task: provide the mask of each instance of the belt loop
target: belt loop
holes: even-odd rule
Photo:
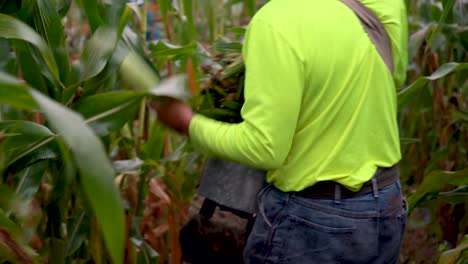
[[[339,184],[335,184],[335,204],[341,204],[341,188]]]
[[[374,176],[372,179],[372,187],[374,198],[378,198],[379,197],[378,190],[378,185],[377,180]]]

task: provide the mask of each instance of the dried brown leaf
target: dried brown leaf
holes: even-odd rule
[[[161,179],[157,178],[151,178],[149,182],[149,188],[150,192],[163,201],[167,204],[168,204],[172,201],[171,200],[169,196],[165,191],[165,187],[164,184]]]

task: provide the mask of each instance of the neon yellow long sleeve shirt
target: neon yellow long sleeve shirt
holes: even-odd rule
[[[352,190],[357,190],[372,177],[378,167],[389,167],[397,163],[401,158],[398,132],[396,87],[404,82],[407,63],[407,27],[405,6],[402,0],[363,0],[362,2],[380,18],[390,36],[395,69],[391,74],[353,11],[337,0],[312,1],[308,0],[272,0],[257,13],[249,25],[246,35],[243,53],[246,66],[245,91],[245,102],[241,112],[244,122],[237,124],[229,124],[213,120],[196,114],[190,124],[189,135],[194,145],[209,155],[220,158],[267,170],[267,181],[283,191],[299,191],[320,181],[331,180],[338,182]]]

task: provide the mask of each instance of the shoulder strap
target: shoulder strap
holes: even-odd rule
[[[368,34],[371,40],[374,44],[379,53],[388,67],[391,73],[393,73],[394,66],[391,48],[391,44],[390,39],[384,27],[380,21],[374,13],[366,7],[358,0],[341,0],[343,3],[353,10],[360,20],[365,30]]]

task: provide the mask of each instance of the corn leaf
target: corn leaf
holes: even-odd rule
[[[18,65],[17,64],[17,56],[14,52],[13,53],[11,48],[10,41],[9,41],[5,39],[0,39],[0,58],[4,58],[0,61],[0,71],[2,71],[6,72],[10,74],[16,74],[17,72]]]
[[[247,8],[248,12],[249,15],[252,16],[255,14],[256,8],[256,0],[244,0],[245,4]]]
[[[135,90],[147,91],[155,87],[160,82],[160,78],[154,69],[140,56],[133,50],[129,48],[122,44],[123,45],[119,45],[116,51],[118,55],[113,57],[114,63],[118,63],[120,66],[119,72],[126,83],[132,86]]]
[[[19,11],[21,7],[21,1],[0,0],[0,13],[11,14],[15,13]]]
[[[110,132],[115,131],[121,128],[128,122],[134,119],[136,111],[138,108],[140,100],[145,96],[145,93],[139,92],[112,92],[110,93],[104,93],[86,97],[78,102],[75,108],[77,112],[81,113],[87,120],[86,121],[93,129],[100,136],[108,135]]]
[[[19,228],[12,220],[7,217],[1,208],[0,209],[0,229],[5,229],[13,233],[18,233],[19,229]]]
[[[126,6],[127,2],[126,0],[104,0],[105,6],[105,19],[107,23],[108,26],[115,28],[117,28],[120,23],[123,14]]]
[[[55,1],[41,0],[36,0],[34,4],[36,8],[32,10],[31,15],[34,21],[36,31],[40,33],[49,45],[49,47],[54,48],[60,47],[65,44],[65,34],[64,27],[62,23],[61,18],[58,13],[55,7]]]
[[[441,255],[439,259],[438,264],[452,264],[465,263],[466,260],[461,262],[457,261],[460,255],[464,250],[468,249],[468,235],[465,235],[457,247],[454,249],[446,251]]]
[[[16,188],[15,192],[18,198],[24,201],[28,201],[32,199],[36,193],[39,188],[39,185],[47,167],[47,160],[43,161],[37,162],[29,166],[24,168],[19,174],[19,182]]]
[[[212,47],[213,50],[220,52],[240,53],[242,52],[242,48],[243,46],[241,43],[237,42],[216,42]]]
[[[66,16],[71,6],[72,2],[72,0],[57,0],[57,8],[56,8],[59,15],[62,17]]]
[[[3,164],[0,164],[0,167],[4,165],[4,169],[20,159],[38,150],[53,140],[54,134],[47,128],[39,124],[27,121],[18,120],[0,121],[0,131],[2,131],[8,135],[10,135],[3,140],[2,145]],[[28,163],[32,161],[29,159]]]
[[[88,226],[84,223],[88,222],[86,220],[85,222],[86,216],[85,212],[82,212],[80,215],[74,218],[72,223],[69,228],[69,230],[71,230],[70,236],[67,242],[65,250],[65,254],[67,257],[70,256],[76,252],[79,248],[86,240],[86,235]]]
[[[144,160],[148,159],[159,161],[162,157],[164,146],[164,140],[167,133],[167,128],[163,125],[156,119],[153,123],[150,129],[150,133],[148,141],[142,145],[142,152],[141,156]]]
[[[25,83],[10,75],[0,72],[0,103],[7,104],[17,108],[30,110],[39,108],[38,106],[29,93],[27,87]]]
[[[446,23],[447,19],[450,15],[452,13],[454,4],[457,0],[446,0],[444,4],[444,8],[443,13],[439,20],[437,28],[433,31],[431,33],[427,40],[426,51],[431,47],[437,35],[441,32],[441,28],[444,23]]]
[[[417,93],[423,88],[431,81],[439,79],[445,77],[450,74],[460,71],[468,69],[468,63],[461,63],[451,62],[443,65],[438,69],[430,76],[425,76],[421,77],[412,84],[398,93],[398,105],[400,109],[408,103],[411,99],[415,98]]]
[[[453,204],[463,203],[467,201],[468,201],[468,186],[460,186],[454,190],[447,192],[443,192],[439,193],[439,198],[443,199],[443,200]]]
[[[98,27],[104,24],[104,20],[103,19],[99,13],[100,10],[99,1],[93,0],[81,0],[81,2],[83,6],[85,16],[86,16],[89,23],[92,31],[94,32]]]
[[[425,176],[423,181],[415,193],[411,195],[408,199],[409,206],[411,210],[417,207],[421,207],[424,203],[430,200],[436,199],[439,195],[439,193],[446,185],[450,184],[460,186],[468,185],[468,168],[458,171],[451,172],[443,171],[432,171],[429,175]]]
[[[31,50],[26,43],[18,43],[14,46],[16,47],[16,51],[18,58],[18,63],[20,67],[24,80],[29,83],[34,85],[35,88],[44,93],[48,93],[46,80],[42,72],[41,66],[37,63],[33,56]]]
[[[61,80],[65,79],[70,69],[69,60],[64,27],[62,22],[62,18],[57,11],[55,1],[43,0],[35,0],[37,1],[33,4],[38,7],[34,9],[31,15],[35,23],[35,28],[45,39],[54,53],[54,56],[57,63]]]
[[[74,159],[80,173],[81,178],[80,182],[95,213],[102,229],[106,245],[113,259],[114,263],[123,263],[125,225],[124,224],[123,209],[117,188],[114,185],[113,180],[114,172],[102,144],[90,128],[84,124],[83,118],[79,115],[39,93],[31,89],[30,93],[37,102],[48,119],[51,125],[63,139],[72,152]]]
[[[193,15],[193,1],[191,0],[184,0],[184,7],[185,15],[187,19],[188,28],[190,36],[189,40],[190,39],[196,39],[196,33]]]
[[[149,47],[152,52],[151,54],[154,59],[159,60],[164,58],[169,59],[180,58],[194,55],[197,49],[197,42],[192,42],[186,45],[182,46],[173,45],[159,40],[156,44],[150,43]]]
[[[88,42],[83,52],[79,61],[77,61],[77,66],[80,72],[80,82],[85,81],[95,76],[101,72],[104,68],[111,57],[116,46],[117,40],[117,30],[114,28],[103,27],[99,27]]]
[[[46,64],[56,80],[60,80],[58,67],[54,58],[52,51],[44,40],[40,35],[27,25],[19,20],[10,16],[4,14],[0,14],[0,38],[12,39],[16,39],[25,41],[35,46],[39,51]]]

